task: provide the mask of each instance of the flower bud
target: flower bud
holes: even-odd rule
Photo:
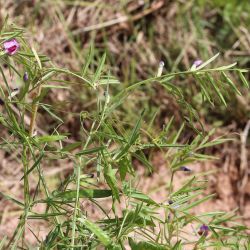
[[[185,166],[181,166],[179,169],[180,171],[189,172],[191,171],[191,169]]]
[[[160,77],[162,74],[164,66],[164,62],[162,61],[160,61],[158,68],[157,77]]]
[[[192,66],[191,69],[192,70],[196,70],[196,68],[200,66],[203,62],[202,60],[198,59],[194,61]]]
[[[200,66],[203,62],[202,60],[198,59],[199,60],[195,60],[193,64],[194,66],[195,64],[196,68]]]
[[[29,72],[25,72],[23,76],[23,79],[25,82],[28,81],[29,78],[28,73]]]

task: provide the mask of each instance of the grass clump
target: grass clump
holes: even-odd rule
[[[8,26],[7,21],[1,30],[1,46],[15,39],[20,48],[3,49],[1,53],[1,72],[4,84],[1,88],[1,97],[3,105],[0,122],[9,134],[2,139],[1,148],[11,153],[16,152],[19,160],[23,167],[23,196],[22,200],[9,193],[0,194],[18,205],[22,211],[17,227],[11,238],[1,240],[1,247],[8,249],[27,249],[31,248],[27,239],[27,231],[31,231],[37,240],[36,245],[41,249],[97,249],[103,247],[107,249],[124,249],[129,246],[133,249],[185,249],[190,246],[194,249],[220,248],[229,247],[233,249],[247,248],[245,227],[237,223],[235,211],[228,213],[217,211],[194,215],[193,208],[213,198],[214,194],[205,195],[207,173],[197,173],[188,166],[194,162],[215,158],[204,153],[204,149],[224,142],[230,139],[222,137],[211,140],[214,131],[205,132],[197,112],[186,99],[183,90],[174,83],[180,77],[192,77],[199,90],[202,102],[215,106],[219,102],[226,107],[231,96],[226,96],[229,90],[235,95],[241,94],[228,73],[238,74],[246,88],[250,87],[243,74],[247,71],[235,67],[236,63],[215,68],[208,68],[219,54],[186,70],[162,75],[162,62],[157,73],[147,79],[124,86],[105,67],[105,53],[101,58],[92,75],[88,73],[92,60],[88,60],[78,72],[56,67],[45,55],[39,54],[35,48],[27,43],[22,29]],[[149,116],[143,106],[133,111],[137,119],[129,119],[124,111],[128,102],[133,102],[133,92],[145,86],[150,87],[158,84],[180,105],[183,119],[183,123],[179,129],[173,127],[174,116],[158,132],[152,129],[156,116]],[[83,110],[74,114],[79,120],[79,136],[76,141],[69,132],[61,131],[61,127],[66,121],[60,117],[57,109],[45,101],[52,89],[68,89],[77,82],[95,96],[90,110]],[[135,164],[135,160],[141,163],[149,174],[156,170],[146,153],[151,150],[161,151],[170,173],[164,185],[165,195],[156,200],[137,188],[139,178]],[[52,186],[43,169],[46,164],[51,164],[66,159],[74,165],[74,170],[57,185]],[[42,220],[48,224],[48,232],[46,238],[40,238],[32,224],[32,220]],[[56,126],[48,131],[40,127],[38,117],[40,113],[44,116],[49,116]],[[190,127],[197,133],[193,138],[185,141],[180,139],[186,125]],[[98,219],[92,218],[90,212],[81,203],[87,200],[99,211]],[[182,186],[176,187],[176,174],[179,170],[187,173],[187,180]],[[13,89],[8,76],[19,81],[21,87]],[[30,178],[37,178],[35,189],[30,189]],[[44,206],[42,212],[35,209],[39,205]],[[61,75],[68,79],[62,81]],[[90,48],[89,59],[92,52]]]

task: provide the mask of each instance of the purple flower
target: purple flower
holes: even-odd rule
[[[199,235],[203,236],[204,234],[205,238],[208,234],[209,232],[209,227],[207,225],[203,224],[200,228],[198,232]]]
[[[25,72],[23,76],[23,80],[26,81],[28,81],[29,78],[28,73],[29,72]]]
[[[5,52],[9,55],[13,55],[19,50],[20,46],[20,45],[17,41],[16,39],[11,39],[11,40],[4,42],[4,46]]]
[[[197,67],[196,68],[200,66],[203,62],[202,60],[198,59],[194,61],[193,66]]]
[[[179,169],[180,171],[189,172],[192,170],[190,169],[189,168],[185,166],[181,166]]]

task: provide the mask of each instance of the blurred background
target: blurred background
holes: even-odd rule
[[[89,48],[93,47],[92,69],[95,70],[103,53],[107,52],[106,71],[119,78],[123,87],[140,80],[155,76],[160,61],[165,61],[164,73],[183,71],[189,69],[195,60],[200,59],[205,61],[220,51],[220,56],[213,66],[227,65],[237,61],[239,68],[250,68],[250,0],[174,0],[104,0],[83,1],[71,0],[0,0],[0,25],[9,15],[9,22],[26,29],[25,37],[35,46],[37,51],[48,56],[55,65],[79,71],[88,58]],[[244,223],[250,224],[249,136],[250,118],[250,94],[247,89],[241,88],[239,81],[236,77],[235,82],[243,94],[242,96],[228,95],[226,108],[218,102],[215,109],[209,104],[202,102],[200,93],[193,83],[192,78],[179,78],[176,84],[184,89],[186,98],[198,111],[206,131],[217,129],[214,136],[227,135],[236,139],[205,152],[218,157],[218,160],[195,165],[193,169],[198,172],[203,170],[214,172],[209,177],[209,186],[208,193],[217,193],[216,198],[199,207],[199,211],[218,210],[230,211],[237,208]],[[179,128],[183,120],[179,104],[160,87],[151,87],[145,86],[133,94],[132,101],[126,103],[120,116],[125,121],[135,121],[138,115],[138,111],[145,107],[148,118],[156,114],[155,131],[174,115],[176,127]],[[94,94],[76,83],[72,88],[64,90],[53,89],[45,101],[57,108],[57,114],[65,121],[61,129],[72,134],[73,138],[77,139],[80,125],[79,120],[73,115],[81,110],[92,111]],[[17,164],[14,156],[0,150],[0,192],[6,191],[22,196],[20,185],[21,167]],[[143,175],[143,189],[156,188],[164,182],[164,175],[168,174],[161,156],[158,152],[151,152],[150,158],[156,171],[153,175]],[[1,201],[1,223],[0,230],[1,234],[11,234],[19,214],[17,208],[7,201]],[[54,183],[72,169],[72,165],[59,165],[47,168],[47,174],[53,176]],[[41,112],[38,125],[47,131],[53,130],[56,125],[50,117]],[[189,138],[195,132],[190,128],[185,128],[184,137]],[[119,90],[119,86],[113,89],[114,93]],[[158,192],[156,196],[162,195]]]

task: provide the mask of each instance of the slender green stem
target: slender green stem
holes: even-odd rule
[[[77,214],[78,210],[79,202],[79,197],[80,181],[80,171],[82,163],[81,160],[81,156],[79,159],[79,164],[76,164],[76,197],[75,202],[74,213],[72,223],[72,230],[71,245],[71,249],[74,249],[75,239],[76,223]]]
[[[29,207],[30,200],[29,191],[29,182],[27,173],[28,171],[29,166],[28,161],[28,157],[27,159],[28,153],[27,155],[28,151],[28,150],[27,146],[24,146],[23,149],[23,164],[24,170],[23,168],[24,174],[24,200],[25,208],[26,210],[28,206]]]
[[[173,190],[173,180],[175,171],[172,171],[171,176],[169,187],[169,196],[170,196]]]
[[[79,198],[80,182],[80,178],[82,162],[82,158],[80,156],[79,160],[79,164],[76,164],[76,195],[74,211],[72,222],[72,228],[71,245],[71,249],[74,249],[75,239],[76,224],[76,220],[79,203]],[[88,137],[83,148],[84,149],[86,149],[91,139],[92,134],[95,124],[95,122],[94,122],[91,127],[91,129]]]
[[[32,115],[30,124],[29,133],[30,136],[33,136],[34,131],[35,127],[36,120],[38,108],[39,103],[38,101],[36,102],[32,105]],[[41,83],[38,87],[38,89],[36,97],[39,97],[41,93],[41,87],[42,89]]]

